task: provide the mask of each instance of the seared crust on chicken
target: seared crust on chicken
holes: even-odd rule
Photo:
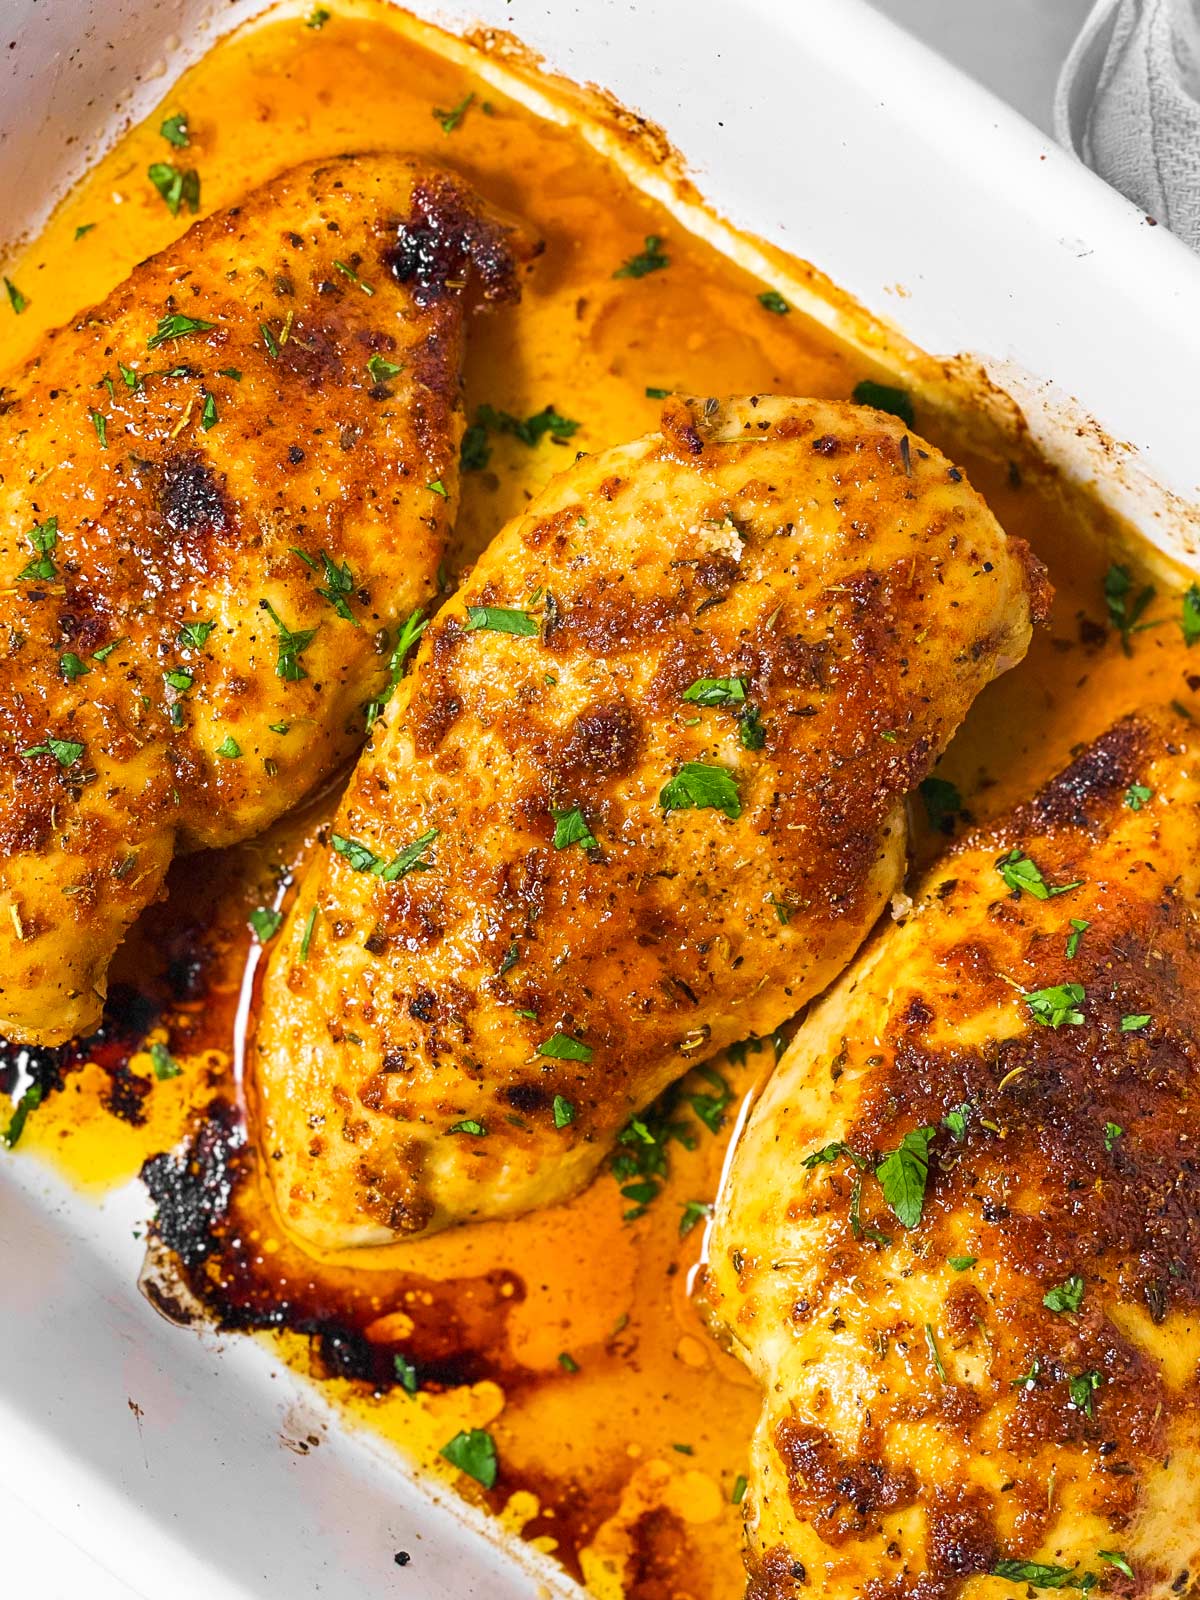
[[[766,1393],[747,1500],[751,1600],[798,1600],[806,1594],[937,1599],[1067,1585],[1148,1597],[1188,1591],[1200,1557],[1200,1161],[1200,921],[1200,741],[1178,716],[1135,716],[1114,726],[1025,807],[959,845],[929,874],[908,920],[882,934],[803,1024],[747,1124],[717,1209],[704,1292]]]
[[[102,305],[51,336],[0,396],[0,1034],[23,1041],[60,1042],[97,1022],[111,953],[137,912],[156,897],[173,852],[243,839],[286,811],[362,741],[365,704],[386,688],[394,624],[429,597],[455,506],[464,304],[514,295],[517,240],[450,174],[391,155],[364,155],[299,167],[192,228],[178,244],[141,265]]]
[[[626,1120],[697,1059],[782,1022],[841,969],[885,904],[903,867],[902,797],[926,774],[980,688],[1022,655],[1044,597],[1041,570],[1000,528],[958,470],[884,414],[845,405],[778,399],[668,405],[660,434],[583,461],[556,479],[490,546],[461,592],[441,611],[361,763],[269,961],[255,1052],[261,1138],[285,1221],[319,1247],[381,1243],[460,1220],[509,1215],[568,1196],[593,1172]]]

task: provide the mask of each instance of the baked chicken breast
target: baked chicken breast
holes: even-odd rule
[[[843,967],[897,884],[904,856],[903,796],[925,775],[980,688],[1023,655],[1045,595],[1041,568],[1004,533],[956,468],[886,415],[850,406],[776,398],[667,405],[660,433],[576,463],[494,540],[458,595],[441,610],[359,766],[268,963],[253,1062],[263,1145],[286,1223],[317,1247],[375,1244],[413,1236],[458,1220],[509,1215],[568,1196],[592,1173],[626,1120],[697,1059],[781,1023]]]
[[[907,919],[881,935],[804,1022],[746,1126],[717,1207],[704,1294],[765,1390],[746,1501],[752,1600],[797,1600],[805,1594],[938,1599],[1064,1587],[1163,1597],[1190,1591],[1200,1556],[1200,1098],[1196,1093],[1200,1051],[1200,750],[1195,729],[1175,716],[1131,716],[1094,743],[1027,805],[959,845],[929,874]]]
[[[135,915],[158,894],[172,853],[244,839],[287,810],[363,740],[365,706],[386,692],[397,624],[430,596],[455,505],[464,306],[513,296],[520,241],[452,175],[395,156],[369,154],[299,167],[193,227],[176,245],[144,263],[98,307],[54,334],[0,392],[0,1033],[20,1041],[60,1042],[98,1022],[109,958]]]

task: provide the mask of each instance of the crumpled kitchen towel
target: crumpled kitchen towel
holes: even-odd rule
[[[1133,202],[1200,252],[1200,0],[1098,0],[1064,67],[1058,86],[1055,109],[1055,134],[1089,166]]]

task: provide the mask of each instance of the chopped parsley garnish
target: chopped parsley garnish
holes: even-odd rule
[[[1030,1391],[1036,1386],[1041,1370],[1041,1363],[1040,1358],[1033,1358],[1027,1371],[1011,1382],[1011,1386],[1015,1388]]]
[[[1104,1381],[1102,1374],[1093,1370],[1069,1378],[1068,1383],[1070,1404],[1090,1417],[1094,1414],[1094,1394]]]
[[[439,830],[435,828],[426,832],[387,863],[362,843],[335,833],[331,837],[331,845],[335,852],[346,858],[354,871],[371,873],[386,882],[398,881],[413,872],[431,870],[432,863],[424,859],[425,853],[439,837]]]
[[[95,408],[91,408],[88,413],[101,448],[107,449],[107,419],[104,414]]]
[[[14,1110],[3,1135],[4,1142],[9,1149],[14,1148],[20,1140],[30,1113],[42,1103],[44,1096],[43,1086],[39,1083],[32,1083],[23,1093]]]
[[[919,791],[930,827],[947,833],[952,832],[954,819],[962,813],[963,804],[960,792],[952,782],[932,775],[921,782]]]
[[[215,426],[219,420],[215,399],[211,392],[205,392],[200,421],[202,429],[207,432]]]
[[[928,1148],[936,1130],[928,1125],[905,1134],[898,1148],[884,1157],[876,1169],[875,1175],[881,1185],[885,1200],[904,1228],[914,1228],[920,1223],[928,1174]]]
[[[441,1450],[440,1454],[459,1470],[473,1478],[488,1490],[494,1487],[498,1476],[498,1458],[493,1438],[486,1430],[472,1429],[458,1432]]]
[[[241,747],[232,735],[227,735],[215,751],[217,756],[228,759],[238,759],[242,754]]]
[[[475,98],[474,92],[469,92],[458,105],[448,110],[440,108],[434,108],[432,112],[434,119],[438,121],[444,134],[450,134],[458,128]]]
[[[753,706],[748,706],[737,715],[740,742],[746,750],[754,751],[764,748],[766,736],[758,709]]]
[[[298,659],[309,648],[319,629],[291,630],[282,620],[268,600],[262,599],[259,603],[260,607],[267,612],[276,627],[278,635],[278,656],[276,664],[276,675],[286,681],[301,681],[309,676]]]
[[[166,342],[192,333],[210,330],[216,325],[211,322],[178,313],[172,313],[161,317],[155,332],[147,342],[147,351],[154,350]]]
[[[547,435],[556,443],[564,444],[582,424],[558,413],[552,404],[524,419],[488,404],[482,404],[477,409],[474,423],[466,430],[460,453],[460,463],[464,470],[483,470],[490,460],[489,432],[512,436],[528,447],[534,447]]]
[[[368,296],[373,296],[375,291],[371,285],[361,278],[355,268],[340,260],[334,260],[333,265],[338,272],[356,285]]]
[[[1143,614],[1155,597],[1156,591],[1152,585],[1146,585],[1134,593],[1133,578],[1128,567],[1115,563],[1109,567],[1104,580],[1104,593],[1110,625],[1119,632],[1124,653],[1132,656],[1132,634],[1157,624],[1142,621]]]
[[[645,396],[651,399],[660,400],[669,397],[672,392],[670,389],[660,387],[646,386],[645,391]]]
[[[53,756],[61,767],[67,768],[75,764],[82,757],[85,747],[83,743],[64,740],[48,735],[46,740],[41,744],[26,748],[20,754],[25,758],[44,755]]]
[[[782,295],[774,290],[766,290],[757,296],[759,302],[767,311],[777,315],[787,315],[791,309],[790,305]]]
[[[1065,947],[1065,953],[1068,959],[1073,959],[1077,954],[1082,936],[1091,925],[1089,919],[1071,918],[1070,923],[1071,932],[1068,936]]]
[[[969,1102],[951,1110],[942,1118],[942,1124],[950,1133],[956,1142],[960,1142],[965,1136],[967,1116],[971,1108]]]
[[[60,658],[59,667],[65,681],[69,682],[81,676],[88,675],[91,669],[73,652],[65,652]]]
[[[185,113],[176,113],[165,120],[160,126],[159,133],[166,141],[177,148],[186,148],[190,142],[188,120]]]
[[[426,486],[429,491],[437,494],[444,499],[449,499],[449,493],[441,479],[436,479],[429,482]]]
[[[1123,1127],[1113,1122],[1109,1121],[1105,1123],[1104,1142],[1106,1152],[1111,1153],[1117,1139],[1123,1135],[1124,1131]]]
[[[1064,985],[1052,986],[1026,995],[1026,1004],[1034,1021],[1043,1026],[1057,1028],[1063,1025],[1082,1025],[1084,1020],[1083,1013],[1079,1008],[1085,1000],[1085,991],[1082,985],[1072,983]]]
[[[1117,1568],[1122,1574],[1131,1579],[1135,1576],[1134,1571],[1125,1553],[1120,1551],[1097,1550],[1097,1558]]]
[[[712,1202],[702,1202],[691,1200],[683,1203],[679,1229],[679,1237],[684,1238],[703,1220],[712,1215],[713,1207]]]
[[[216,622],[205,621],[196,623],[185,623],[180,625],[178,637],[181,645],[201,650],[216,627]]]
[[[141,387],[142,379],[136,369],[127,366],[118,359],[117,365],[123,381],[127,389],[135,392]]]
[[[404,369],[403,364],[392,363],[379,354],[372,354],[366,362],[366,369],[374,385],[379,385],[400,374]]]
[[[96,223],[85,223],[78,225],[75,229],[73,237],[76,243],[96,227]]]
[[[930,1322],[925,1322],[924,1327],[925,1339],[930,1358],[938,1377],[944,1384],[947,1380],[947,1374],[938,1347],[935,1333]]]
[[[110,655],[123,644],[127,642],[126,636],[122,636],[97,650],[93,654],[92,659],[101,663],[105,662]]]
[[[275,909],[260,907],[251,912],[247,922],[260,943],[265,944],[278,932],[283,920],[283,913]]]
[[[641,278],[655,271],[661,270],[669,266],[670,258],[662,250],[663,239],[659,235],[645,235],[643,250],[629,257],[613,274],[613,278]]]
[[[555,828],[553,842],[555,850],[561,850],[575,844],[586,850],[596,847],[597,841],[592,834],[580,808],[576,806],[568,809],[554,810]]]
[[[56,549],[58,532],[58,519],[55,514],[34,527],[28,536],[35,557],[17,574],[17,581],[51,580],[56,574],[56,569],[51,553]]]
[[[305,26],[314,31],[319,31],[331,20],[332,14],[328,9],[318,6],[308,15]]]
[[[849,1158],[862,1170],[867,1166],[865,1159],[852,1150],[850,1146],[841,1141],[833,1141],[806,1156],[801,1163],[805,1170],[812,1170],[821,1165],[832,1165],[844,1156]]]
[[[725,768],[694,762],[683,763],[678,771],[660,790],[659,801],[665,812],[689,809],[717,809],[732,821],[740,817],[742,809],[737,783],[732,775]]]
[[[1152,1017],[1148,1014],[1126,1014],[1120,1018],[1120,1032],[1125,1033],[1139,1031],[1150,1023]]]
[[[402,1353],[396,1353],[393,1358],[395,1375],[399,1384],[404,1391],[410,1395],[417,1394],[419,1386],[418,1375],[415,1366],[408,1361]]]
[[[183,1070],[162,1041],[154,1041],[148,1049],[155,1078],[159,1081],[168,1081],[181,1075]]]
[[[179,694],[186,694],[192,688],[194,681],[193,674],[185,669],[173,669],[164,674],[164,682]]]
[[[195,168],[181,169],[171,163],[155,162],[148,169],[148,176],[173,217],[178,215],[182,206],[186,205],[193,214],[199,211],[200,197],[200,178]]]
[[[1043,1306],[1056,1313],[1075,1312],[1079,1310],[1085,1291],[1085,1281],[1080,1275],[1070,1275],[1064,1283],[1049,1290],[1043,1297]]]
[[[968,1270],[977,1264],[978,1257],[969,1255],[965,1256],[948,1256],[948,1263],[954,1271],[959,1272]]]
[[[232,367],[217,369],[219,375],[229,378],[234,381],[240,382],[243,375],[242,370]]]
[[[318,910],[317,906],[313,905],[305,924],[300,947],[300,960],[307,961]]]
[[[562,1031],[557,1031],[549,1038],[537,1046],[538,1055],[556,1059],[576,1060],[587,1063],[592,1059],[593,1051],[589,1045]]]
[[[1153,791],[1144,785],[1134,784],[1127,788],[1124,799],[1126,807],[1133,811],[1140,811],[1143,807],[1152,797]]]
[[[1018,895],[1024,890],[1038,900],[1047,900],[1081,886],[1083,879],[1057,886],[1048,885],[1036,863],[1019,848],[1015,846],[1008,854],[997,861],[996,868],[1006,885]]]
[[[1077,1586],[1075,1579],[1077,1568],[1012,1559],[1000,1559],[991,1570],[991,1574],[1015,1582],[1027,1583],[1036,1587],[1057,1588]]]
[[[1180,625],[1185,644],[1189,649],[1200,637],[1200,585],[1193,583],[1183,597],[1181,606]]]
[[[320,552],[320,563],[298,547],[292,547],[293,553],[314,571],[324,570],[325,586],[317,588],[316,592],[331,605],[338,616],[359,627],[358,619],[354,617],[346,596],[354,591],[354,580],[347,561],[338,567],[323,547]]]
[[[525,637],[537,636],[538,624],[528,612],[518,609],[495,607],[467,606],[468,620],[464,628],[465,632],[485,630]]]
[[[737,1505],[741,1503],[748,1489],[748,1480],[744,1474],[737,1474],[731,1495],[731,1503]]]
[[[853,402],[896,416],[910,428],[914,425],[915,417],[912,399],[907,390],[867,379],[858,383],[852,393]]]
[[[366,729],[368,733],[390,699],[402,675],[405,658],[418,642],[427,625],[427,619],[423,619],[423,608],[419,607],[413,611],[405,622],[389,659],[389,682],[377,697],[366,705]]]
[[[740,677],[725,678],[701,678],[692,683],[683,693],[683,699],[705,707],[726,706],[745,701],[745,685]]]
[[[17,315],[21,315],[28,305],[28,299],[6,275],[3,281],[12,311]]]
[[[577,1373],[580,1369],[578,1362],[568,1352],[562,1352],[557,1356],[558,1363],[564,1372],[571,1374]]]
[[[487,1132],[485,1125],[474,1119],[464,1119],[450,1126],[448,1132],[453,1133],[459,1133],[474,1137],[485,1137]]]
[[[575,1107],[573,1103],[560,1094],[556,1094],[553,1103],[553,1116],[554,1124],[557,1129],[565,1128],[573,1122],[575,1117]]]
[[[278,359],[280,351],[280,344],[278,338],[268,324],[260,322],[260,330],[269,356],[273,359]]]

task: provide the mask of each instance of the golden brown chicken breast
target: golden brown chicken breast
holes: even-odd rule
[[[361,742],[370,703],[386,692],[398,624],[430,596],[455,504],[464,305],[513,295],[517,243],[454,176],[389,154],[316,163],[284,174],[139,267],[102,305],[51,337],[0,393],[0,1033],[19,1040],[62,1041],[98,1020],[109,957],[131,921],[158,893],[172,852],[240,840],[284,812]]]
[[[752,1600],[798,1600],[805,1594],[936,1599],[1068,1587],[1142,1596],[1189,1593],[1200,1556],[1200,1095],[1200,740],[1179,718],[1130,717],[1098,740],[1029,804],[955,848],[927,877],[911,915],[881,935],[805,1021],[749,1120],[722,1193],[710,1243],[706,1295],[766,1394],[746,1501]]]
[[[491,545],[462,590],[440,613],[359,767],[269,963],[255,1053],[261,1136],[286,1221],[320,1247],[386,1242],[464,1219],[508,1215],[567,1196],[595,1169],[626,1119],[696,1060],[786,1019],[844,965],[896,885],[903,861],[902,797],[925,775],[979,689],[1024,653],[1044,579],[1022,546],[1009,542],[960,472],[888,416],[842,404],[756,399],[666,408],[663,432],[583,461],[553,481]]]

